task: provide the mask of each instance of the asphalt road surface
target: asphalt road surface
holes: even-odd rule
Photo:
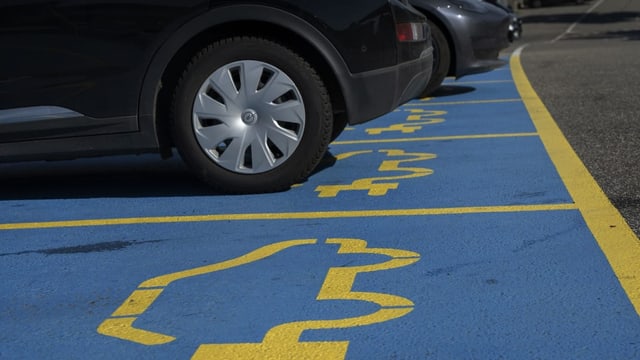
[[[640,234],[640,55],[640,0],[593,0],[581,5],[568,4],[529,9],[521,9],[517,11],[524,23],[524,37],[512,45],[512,50],[524,45],[521,61],[531,83],[577,153],[593,176],[636,234]]]

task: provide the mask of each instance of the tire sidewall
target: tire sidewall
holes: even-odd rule
[[[438,57],[434,59],[434,66],[431,77],[423,93],[423,96],[428,96],[440,86],[448,74],[451,60],[451,51],[446,37],[440,27],[432,21],[428,19],[428,24],[431,30],[433,47],[434,47],[434,54]]]

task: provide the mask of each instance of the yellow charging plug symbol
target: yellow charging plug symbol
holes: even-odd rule
[[[351,184],[329,185],[318,185],[315,190],[320,198],[335,197],[341,192],[346,191],[366,191],[369,196],[385,196],[389,190],[394,190],[398,188],[399,184],[398,180],[402,180],[430,175],[434,172],[430,169],[421,167],[407,167],[402,165],[406,163],[422,161],[436,158],[436,154],[426,153],[406,153],[404,150],[394,149],[388,150],[379,150],[378,152],[387,154],[385,155],[393,160],[384,160],[378,168],[378,172],[395,173],[401,173],[394,175],[365,178],[354,180]],[[369,152],[354,152],[355,155],[364,154]],[[351,157],[346,155],[344,158]],[[338,156],[338,160],[342,159]]]
[[[292,322],[278,325],[270,329],[265,335],[261,343],[207,344],[200,345],[191,359],[253,359],[257,360],[276,359],[344,359],[350,341],[331,341],[299,342],[302,331],[353,327],[368,325],[387,321],[401,317],[412,311],[414,304],[409,299],[399,296],[385,293],[352,291],[352,287],[358,274],[392,269],[406,266],[418,262],[420,255],[411,251],[386,248],[368,248],[366,241],[358,239],[336,238],[328,238],[325,243],[339,245],[338,254],[375,254],[389,256],[389,260],[377,264],[345,267],[332,267],[328,271],[316,300],[356,300],[374,303],[381,307],[376,312],[362,316],[330,320],[309,320]],[[169,284],[178,280],[223,270],[257,261],[294,246],[317,244],[315,238],[280,242],[262,247],[240,257],[214,264],[152,278],[142,283],[138,287],[109,318],[102,322],[98,328],[98,333],[146,345],[159,345],[174,341],[175,337],[133,327],[134,321],[147,310]]]
[[[385,132],[399,132],[403,134],[410,134],[422,130],[423,126],[437,124],[444,122],[446,120],[442,116],[448,113],[446,111],[432,110],[414,108],[412,109],[405,109],[412,114],[406,117],[407,122],[394,124],[387,127],[377,128],[368,128],[365,130],[368,135],[379,135]]]

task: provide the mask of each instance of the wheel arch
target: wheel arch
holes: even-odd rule
[[[456,66],[457,62],[458,50],[456,46],[450,26],[445,19],[437,14],[437,10],[430,10],[417,4],[413,4],[427,19],[436,24],[445,36],[447,40],[449,47],[451,55],[451,61],[447,75],[448,76],[455,76],[456,72]]]
[[[303,19],[279,9],[260,5],[230,5],[223,8],[216,8],[194,19],[180,28],[159,48],[150,65],[144,79],[139,104],[139,117],[142,131],[151,131],[155,133],[159,143],[160,152],[164,158],[170,156],[173,145],[168,129],[169,117],[172,92],[183,70],[190,60],[198,51],[217,39],[234,36],[255,36],[270,39],[290,48],[300,54],[316,69],[329,91],[333,108],[335,122],[346,121],[345,102],[340,79],[342,74],[348,73],[347,65],[328,39],[313,26]]]

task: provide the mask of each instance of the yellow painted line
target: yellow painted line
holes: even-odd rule
[[[358,274],[389,270],[407,266],[419,261],[420,254],[412,251],[392,248],[369,248],[365,240],[349,238],[327,238],[326,244],[339,244],[338,254],[375,254],[388,256],[390,259],[378,263],[363,265],[331,267],[315,300],[353,300],[374,303],[379,307],[369,314],[339,319],[294,321],[274,326],[265,335],[261,343],[201,344],[192,359],[316,359],[344,359],[348,347],[349,341],[331,342],[307,342],[300,339],[304,331],[314,329],[328,329],[364,326],[387,321],[404,316],[413,310],[414,304],[410,299],[389,293],[353,290]],[[279,252],[295,246],[316,244],[318,239],[301,239],[280,242],[267,245],[235,258],[212,264],[159,276],[143,281],[112,315],[98,326],[97,331],[101,334],[149,346],[165,344],[177,340],[173,336],[134,327],[137,316],[148,310],[164,289],[172,282],[237,267],[267,258]]]
[[[243,265],[266,258],[278,252],[294,246],[315,244],[317,239],[304,239],[279,242],[264,246],[239,257],[217,263],[159,276],[145,281],[132,293],[112,315],[98,326],[97,331],[101,334],[150,346],[164,344],[174,341],[176,337],[134,327],[134,323],[138,316],[147,311],[168,285],[174,281],[219,271]]]
[[[11,223],[0,224],[0,230],[16,230],[98,226],[170,223],[203,222],[265,220],[286,220],[309,219],[381,217],[412,216],[449,215],[487,213],[501,213],[547,211],[576,210],[575,204],[562,203],[560,204],[522,205],[506,206],[489,206],[467,207],[439,208],[397,209],[373,210],[331,211],[309,212],[261,213],[193,215],[189,216],[169,216],[145,217],[93,219],[58,221]]]
[[[559,174],[591,231],[636,310],[640,316],[640,242],[623,218],[598,185],[570,145],[531,85],[522,67],[520,59],[522,46],[511,55],[510,66],[516,86],[520,94],[545,147]]]
[[[102,322],[97,329],[98,333],[109,336],[125,340],[136,339],[136,342],[148,346],[164,344],[174,341],[176,338],[172,336],[166,335],[151,331],[135,328],[134,323],[137,319],[137,317],[121,317],[117,318],[109,318]]]
[[[522,102],[522,99],[518,98],[512,99],[501,99],[479,100],[458,101],[444,102],[432,102],[428,100],[420,100],[407,103],[401,106],[403,107],[410,106],[422,106],[420,107],[429,106],[452,105],[482,104],[500,103],[515,102]],[[430,99],[429,97],[424,99]]]
[[[203,266],[159,276],[146,280],[139,285],[139,288],[148,288],[165,287],[173,282],[184,279],[211,273],[228,269],[244,265],[264,259],[284,250],[297,246],[315,244],[317,239],[300,239],[294,240],[284,241],[267,245],[243,255],[232,259],[209,265]]]
[[[158,297],[162,293],[163,289],[137,289],[124,301],[120,307],[113,312],[112,317],[130,317],[140,315],[147,310]]]
[[[407,250],[384,248],[368,248],[366,240],[343,238],[329,238],[326,243],[340,245],[339,254],[377,254],[390,256],[391,260],[369,265],[331,267],[315,300],[354,300],[368,302],[379,305],[373,313],[352,317],[327,320],[303,320],[276,325],[266,333],[261,343],[201,344],[191,359],[227,359],[231,360],[260,359],[296,359],[339,360],[345,359],[350,341],[311,342],[301,340],[302,335],[306,330],[334,329],[365,326],[392,320],[406,315],[413,310],[414,304],[411,300],[397,295],[377,292],[354,291],[353,287],[359,274],[393,269],[411,265],[419,260],[420,254]]]
[[[351,140],[335,141],[331,143],[333,145],[369,144],[374,143],[394,143],[413,142],[436,141],[462,140],[479,139],[507,138],[512,137],[525,137],[538,136],[538,134],[534,132],[528,132],[524,133],[515,133],[493,134],[460,135],[444,136],[425,137],[405,138],[383,139],[357,140]]]
[[[444,82],[443,85],[457,85],[476,84],[482,84],[503,83],[513,83],[513,80],[480,80],[476,81],[458,81]]]

